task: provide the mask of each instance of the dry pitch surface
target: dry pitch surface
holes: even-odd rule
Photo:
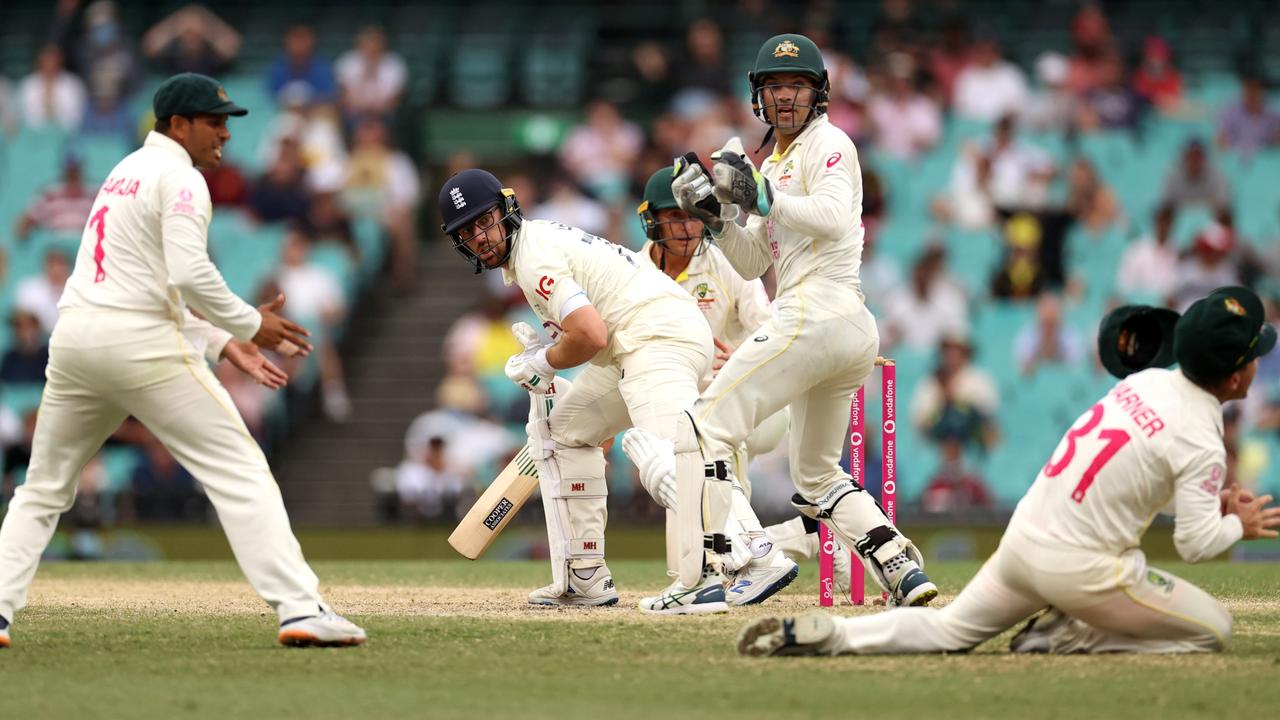
[[[656,618],[634,610],[641,592],[658,588],[663,573],[656,562],[625,562],[613,566],[624,600],[617,609],[537,609],[524,604],[526,590],[544,582],[545,565],[533,563],[383,562],[317,564],[329,601],[371,631],[370,644],[355,650],[288,650],[274,645],[274,619],[228,562],[127,565],[53,565],[43,568],[14,630],[14,649],[0,652],[0,702],[4,717],[575,717],[604,712],[613,717],[827,717],[869,713],[879,717],[1223,717],[1241,713],[1273,715],[1280,689],[1280,565],[1240,564],[1165,567],[1225,598],[1236,618],[1235,640],[1225,655],[1186,657],[1015,657],[1006,652],[1008,633],[966,656],[751,660],[734,655],[733,638],[747,618],[806,611],[817,605],[811,571],[774,602],[716,617]],[[977,567],[967,563],[930,566],[943,588],[955,592]],[[844,613],[881,611],[844,607]]]

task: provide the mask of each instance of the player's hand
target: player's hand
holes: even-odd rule
[[[1228,510],[1228,499],[1232,497],[1233,491],[1238,491],[1238,497],[1241,502],[1253,502],[1254,496],[1252,493],[1237,486],[1223,489],[1220,493],[1220,514],[1225,515],[1230,514]]]
[[[721,368],[726,364],[734,351],[733,347],[713,336],[713,341],[716,350],[712,365],[713,373],[718,373]]]
[[[528,392],[541,395],[547,393],[555,377],[555,369],[547,362],[547,347],[542,347],[532,350],[526,350],[510,357],[504,369],[507,376],[511,381]]]
[[[723,229],[724,223],[720,216],[720,204],[713,195],[713,189],[708,175],[694,153],[687,153],[683,156],[675,159],[675,172],[672,183],[672,192],[679,207],[701,221],[714,232],[718,233]]]
[[[544,346],[537,332],[532,326],[525,322],[517,322],[510,327],[513,335],[525,350],[535,350]]]
[[[774,194],[771,182],[761,174],[743,152],[740,140],[735,137],[728,142],[724,148],[712,154],[713,165],[712,170],[713,195],[724,205],[735,205],[745,212],[763,217],[769,215],[772,208]]]
[[[1280,528],[1280,507],[1265,507],[1272,501],[1272,495],[1267,495],[1247,500],[1243,497],[1248,494],[1237,486],[1228,490],[1227,507],[1228,513],[1237,515],[1243,527],[1243,539],[1248,540],[1263,538],[1275,538],[1280,535],[1275,528]]]
[[[313,348],[307,339],[310,335],[308,330],[278,314],[279,309],[284,306],[285,298],[284,294],[280,294],[271,302],[258,307],[262,320],[258,333],[253,337],[252,342],[259,347],[278,351],[288,356],[300,355],[305,357]]]
[[[243,372],[251,377],[260,384],[272,390],[283,388],[288,382],[288,375],[264,356],[256,345],[251,342],[244,342],[232,340],[227,343],[222,352],[222,356]]]

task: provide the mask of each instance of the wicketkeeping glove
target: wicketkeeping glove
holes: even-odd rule
[[[704,167],[698,159],[695,153],[690,152],[674,160],[674,175],[672,183],[672,190],[678,206],[683,210],[700,220],[714,232],[718,232],[723,228],[724,222],[720,216],[721,203],[713,196],[712,185]]]
[[[711,155],[713,162],[712,175],[713,193],[717,200],[726,205],[735,205],[743,211],[763,217],[768,215],[772,207],[774,193],[771,182],[760,173],[742,151],[741,141],[735,137],[728,142],[725,147]]]

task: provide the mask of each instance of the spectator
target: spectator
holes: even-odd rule
[[[915,54],[925,35],[925,29],[921,21],[915,14],[912,0],[881,0],[879,15],[872,22],[871,39],[872,51],[875,56],[882,57],[895,53]]]
[[[1159,36],[1150,36],[1144,41],[1142,58],[1138,69],[1134,76],[1133,86],[1138,95],[1148,104],[1155,107],[1161,115],[1169,116],[1178,114],[1182,110],[1183,102],[1182,76],[1173,64],[1169,45]]]
[[[9,317],[15,344],[7,350],[0,361],[0,382],[11,384],[43,384],[45,380],[45,369],[48,363],[48,348],[37,317],[29,311],[17,309]]]
[[[325,171],[312,173],[311,178],[311,187],[312,193],[304,226],[307,234],[316,245],[336,245],[344,248],[353,262],[358,263],[360,259],[360,249],[356,241],[350,216],[342,206],[340,196],[343,179],[335,167]]]
[[[1100,234],[1115,224],[1121,218],[1121,210],[1115,194],[1098,176],[1093,164],[1081,156],[1073,162],[1070,170],[1069,191],[1066,209],[1088,232],[1094,235]]]
[[[41,329],[46,335],[51,334],[58,317],[58,304],[71,271],[70,259],[61,250],[50,250],[45,254],[42,274],[26,278],[19,283],[15,291],[15,305],[24,311],[32,314],[38,319]]]
[[[241,34],[201,4],[189,4],[177,10],[151,27],[144,35],[141,42],[143,54],[167,74],[192,72],[216,77],[232,65],[238,55],[241,44]]]
[[[131,130],[132,120],[127,111],[127,100],[143,83],[143,73],[133,48],[133,42],[125,34],[119,18],[116,4],[110,0],[97,0],[86,8],[84,33],[77,46],[79,54],[78,67],[87,87],[89,98],[88,112],[84,124],[84,130],[107,133],[126,133]]]
[[[1014,341],[1015,360],[1020,373],[1025,376],[1033,375],[1039,367],[1046,364],[1057,364],[1076,367],[1083,362],[1085,355],[1084,346],[1078,332],[1062,323],[1061,302],[1055,294],[1045,292],[1041,294],[1036,306],[1036,318],[1019,332]]]
[[[950,277],[945,265],[945,251],[942,246],[934,244],[926,248],[913,264],[910,283],[891,292],[884,304],[887,310],[882,341],[884,347],[894,347],[900,343],[910,348],[918,350],[935,348],[943,336],[952,333],[964,333],[967,329],[967,300],[961,286]]]
[[[464,479],[448,462],[445,438],[438,436],[429,438],[424,452],[406,459],[396,469],[396,488],[405,517],[416,520],[436,520],[445,519],[455,515],[457,501],[466,486]]]
[[[992,295],[997,298],[1012,300],[1028,299],[1040,295],[1049,282],[1042,261],[1042,243],[1044,230],[1039,220],[1031,214],[1019,213],[1011,217],[1004,225],[1005,253],[1004,259],[992,282]]]
[[[250,193],[249,207],[261,222],[304,221],[309,211],[309,200],[298,142],[292,138],[284,138],[281,143],[275,160],[255,183]]]
[[[1240,101],[1226,108],[1219,119],[1217,140],[1219,147],[1236,153],[1247,159],[1260,151],[1280,144],[1280,113],[1266,106],[1266,88],[1263,80],[1258,74],[1248,73],[1241,76],[1242,95]]]
[[[1239,266],[1233,256],[1236,246],[1234,233],[1217,223],[1211,223],[1198,234],[1192,249],[1177,265],[1173,290],[1173,307],[1180,312],[1184,311],[1196,300],[1223,286],[1240,285],[1242,281]]]
[[[134,469],[131,479],[131,489],[136,520],[144,522],[203,521],[206,515],[205,499],[193,477],[159,441],[153,439],[143,445],[142,461]]]
[[[408,77],[407,67],[400,56],[388,50],[388,40],[382,28],[368,25],[356,36],[355,47],[341,56],[334,67],[342,95],[341,104],[344,116],[350,124],[362,116],[376,116],[389,123],[392,119],[405,90]]]
[[[990,227],[995,218],[995,210],[990,193],[991,158],[983,149],[972,143],[967,143],[959,149],[946,189],[931,202],[931,211],[939,220],[968,229],[982,229]]]
[[[830,122],[845,132],[856,144],[866,141],[869,130],[866,108],[870,93],[870,84],[864,71],[847,55],[829,51],[824,53],[824,62],[828,69],[831,87],[828,102],[827,115]],[[739,103],[745,122],[739,125],[744,131],[741,137],[754,137],[759,132],[760,122],[750,111],[748,104]],[[753,154],[753,161],[758,164],[766,157]],[[772,152],[772,147],[762,148],[763,152]],[[755,147],[747,147],[750,152]]]
[[[63,174],[61,182],[44,188],[26,209],[16,224],[15,235],[20,241],[26,239],[36,229],[74,237],[78,240],[84,229],[97,193],[97,187],[86,185],[83,180],[81,160],[78,155],[69,152],[63,159]]]
[[[1107,18],[1099,6],[1088,2],[1080,8],[1072,24],[1072,35],[1074,50],[1069,60],[1068,87],[1076,94],[1082,96],[1101,84],[1102,78],[1106,71],[1104,67],[1108,55],[1113,52],[1113,39]]]
[[[1226,178],[1218,167],[1208,160],[1204,144],[1200,139],[1191,139],[1186,145],[1179,161],[1170,171],[1166,177],[1160,203],[1173,205],[1178,210],[1194,205],[1205,207],[1211,210],[1227,207],[1231,200],[1231,192]]]
[[[638,127],[622,118],[615,107],[606,101],[598,100],[588,105],[585,122],[572,129],[558,152],[563,165],[584,188],[605,202],[619,202],[627,189],[630,169],[637,159],[644,145],[644,134]]]
[[[583,195],[566,177],[558,173],[550,177],[546,200],[532,208],[529,217],[536,219],[552,219],[597,235],[605,235],[609,220],[607,212],[601,204]]]
[[[942,32],[941,41],[928,51],[928,70],[935,88],[937,103],[948,105],[954,96],[954,89],[957,78],[970,61],[970,53],[968,29],[962,16],[954,16],[945,22]]]
[[[284,53],[270,65],[267,74],[267,87],[272,96],[278,98],[285,87],[295,82],[305,86],[312,98],[321,103],[333,103],[337,101],[337,89],[330,62],[315,55],[316,37],[310,25],[300,24],[289,28],[284,37]]]
[[[27,128],[38,129],[57,127],[67,131],[77,131],[83,123],[88,101],[88,94],[83,82],[77,77],[64,69],[62,52],[56,45],[50,44],[41,49],[36,60],[35,71],[23,80],[18,91],[23,123]]]
[[[722,30],[712,19],[701,19],[693,22],[687,31],[685,57],[676,76],[680,88],[670,104],[677,114],[685,116],[698,113],[704,106],[716,102],[716,99],[730,91],[728,80],[729,76],[724,57],[724,42]]]
[[[1051,182],[1056,173],[1053,158],[1041,149],[1017,139],[1015,135],[1016,117],[1011,114],[1000,118],[996,125],[994,137],[985,150],[990,166],[989,193],[995,208],[1002,214],[1007,215],[1017,211],[1033,211],[1042,209],[1047,205]]]
[[[1126,80],[1123,62],[1118,54],[1110,54],[1102,61],[1097,84],[1084,94],[1077,119],[1077,126],[1083,131],[1116,130],[1136,131],[1143,114],[1143,100]]]
[[[1173,292],[1178,261],[1177,252],[1172,240],[1174,209],[1168,205],[1162,205],[1156,211],[1152,231],[1130,245],[1123,254],[1115,281],[1117,289],[1126,300],[1161,305]]]
[[[973,47],[970,64],[961,71],[956,79],[952,106],[955,113],[962,118],[987,122],[992,122],[1012,113],[1020,112],[1025,105],[1028,94],[1024,75],[1018,67],[1002,59],[997,41],[991,37],[985,37],[978,40]]]
[[[675,81],[672,75],[668,49],[662,43],[655,41],[642,41],[633,48],[630,55],[630,72],[625,80],[625,88],[619,92],[625,97],[625,114],[629,117],[644,117],[647,121],[667,106],[676,91]]]
[[[310,240],[301,228],[294,226],[286,232],[277,279],[280,290],[284,293],[291,315],[305,326],[314,329],[312,341],[316,348],[324,410],[330,420],[341,423],[348,419],[352,410],[346,387],[342,362],[338,352],[335,338],[347,312],[346,301],[339,280],[326,268],[309,260]]]
[[[1065,134],[1073,128],[1076,115],[1076,98],[1067,86],[1068,66],[1066,58],[1057,53],[1050,52],[1041,54],[1034,65],[1040,88],[1030,94],[1027,104],[1021,115],[1023,125],[1036,132]]]
[[[961,516],[993,508],[993,500],[981,476],[975,471],[966,466],[962,440],[952,435],[939,436],[942,452],[942,464],[928,483],[921,496],[921,511],[927,515],[940,516]]]
[[[17,98],[12,84],[8,78],[0,75],[0,136],[11,136],[17,132],[20,114],[17,105]]]
[[[888,77],[886,91],[873,97],[868,108],[875,134],[875,144],[887,154],[905,160],[913,160],[927,152],[938,142],[941,132],[941,115],[937,106],[930,98],[916,90],[914,85],[916,70],[914,59],[904,53],[896,53],[888,57]]]
[[[259,160],[263,166],[269,166],[275,162],[281,143],[287,138],[294,140],[298,145],[300,161],[308,173],[321,172],[345,173],[348,161],[346,145],[335,107],[316,100],[309,86],[303,83],[293,83],[285,87],[277,98],[281,108],[262,136],[258,150]]]
[[[999,393],[994,379],[984,370],[972,365],[973,349],[965,335],[953,333],[943,336],[939,344],[937,365],[933,373],[920,382],[912,399],[910,411],[913,425],[924,435],[933,437],[942,434],[942,427],[956,427],[955,417],[972,415],[978,422],[959,438],[965,443],[972,442],[981,447],[989,447],[996,440],[996,430],[992,422],[999,407]]]
[[[416,221],[419,198],[419,181],[417,169],[405,154],[390,147],[386,125],[376,118],[365,118],[358,123],[355,130],[349,169],[345,185],[344,198],[349,207],[363,207],[365,213],[378,218],[391,239],[392,280],[398,288],[404,290],[412,287],[416,276],[417,242]]]

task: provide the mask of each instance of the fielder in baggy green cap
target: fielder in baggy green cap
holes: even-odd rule
[[[249,111],[231,101],[226,91],[218,81],[213,78],[195,73],[182,73],[171,77],[164,81],[153,96],[153,110],[157,119],[170,117],[175,115],[188,116],[201,114],[216,115],[245,116]]]
[[[1211,385],[1222,382],[1274,348],[1277,338],[1275,329],[1266,323],[1264,308],[1260,298],[1248,287],[1222,287],[1194,303],[1184,312],[1175,329],[1174,353],[1184,375],[1201,386]]]

